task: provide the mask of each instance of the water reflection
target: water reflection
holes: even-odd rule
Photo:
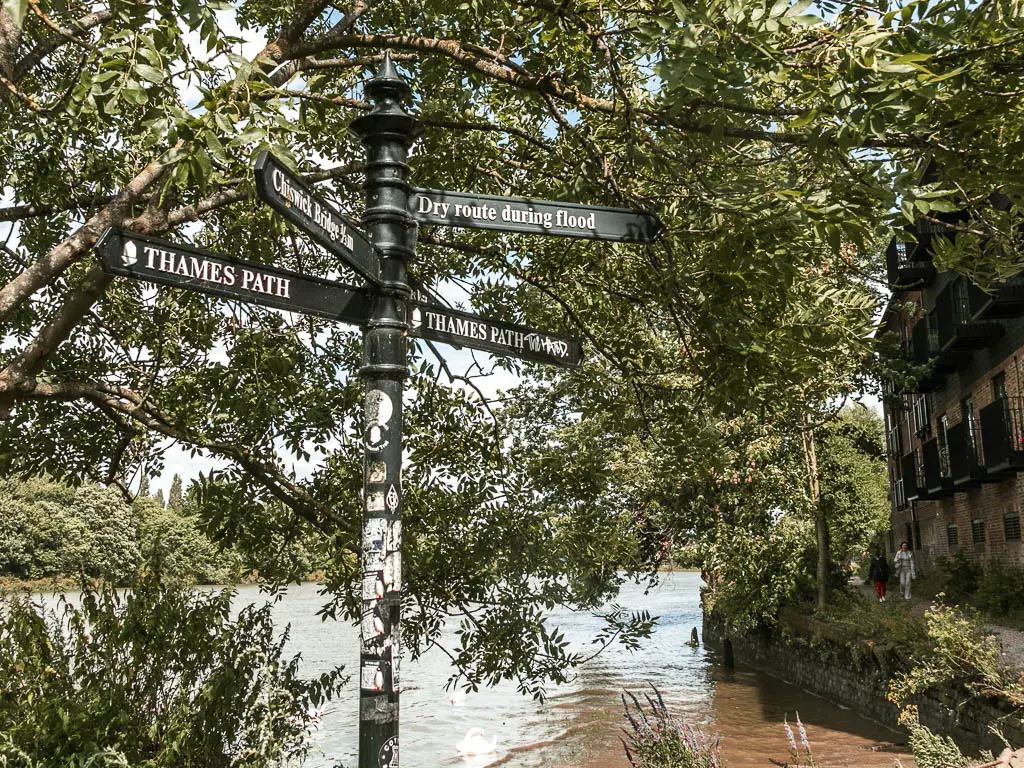
[[[715,731],[720,734],[722,753],[730,768],[765,766],[769,758],[784,764],[789,757],[789,747],[782,723],[787,718],[799,740],[794,722],[798,713],[804,727],[818,765],[870,768],[891,768],[897,755],[906,768],[915,764],[907,755],[904,735],[862,718],[825,700],[748,669],[726,670],[716,663],[711,666],[714,692],[711,702],[710,716]]]
[[[620,738],[625,721],[620,698],[623,689],[642,695],[655,682],[673,713],[717,735],[729,768],[769,767],[769,757],[784,763],[789,754],[781,720],[799,711],[819,765],[889,768],[897,755],[907,768],[914,764],[894,742],[903,736],[771,678],[746,670],[724,671],[714,653],[686,646],[692,627],[700,629],[699,574],[674,572],[648,594],[635,584],[625,587],[618,603],[648,610],[662,618],[655,635],[635,653],[614,646],[582,667],[571,682],[551,690],[544,705],[519,695],[511,683],[467,695],[463,702],[454,706],[443,686],[451,673],[447,657],[436,649],[404,665],[401,731],[403,765],[412,768],[481,768],[487,762],[512,768],[623,768],[625,760]],[[322,601],[314,584],[292,588],[275,610],[278,621],[292,623],[291,651],[303,653],[303,674],[314,675],[340,663],[350,671],[358,667],[358,636],[355,628],[322,621],[314,614]],[[321,754],[309,760],[305,768],[356,764],[358,693],[353,685],[325,710],[317,741]],[[460,758],[454,747],[474,726],[497,738],[498,754],[489,758]],[[594,617],[563,612],[554,617],[568,639],[582,649],[601,625]],[[261,600],[256,589],[242,588],[240,600]]]

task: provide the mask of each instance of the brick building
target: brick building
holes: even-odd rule
[[[938,272],[932,263],[933,242],[942,235],[921,226],[913,231],[917,243],[903,244],[894,239],[887,251],[888,280],[896,289],[882,322],[887,332],[899,335],[904,355],[915,364],[931,363],[928,373],[902,391],[889,391],[883,400],[892,506],[892,525],[887,546],[891,555],[904,539],[914,548],[919,565],[929,569],[936,557],[953,555],[958,550],[980,565],[997,559],[1013,566],[1023,565],[1020,518],[1024,485],[1024,278],[1014,278],[986,293],[958,272]],[[909,304],[917,310],[900,311]]]

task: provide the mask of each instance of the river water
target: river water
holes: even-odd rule
[[[549,689],[549,699],[543,704],[518,694],[511,683],[469,694],[455,705],[444,685],[452,672],[446,656],[434,648],[417,661],[403,663],[400,727],[402,768],[478,768],[489,763],[514,768],[625,768],[626,762],[619,738],[624,721],[620,696],[623,690],[641,692],[654,682],[674,714],[701,727],[719,741],[727,768],[769,768],[771,758],[783,765],[790,756],[782,719],[801,717],[818,766],[890,768],[898,757],[906,768],[915,765],[904,747],[905,736],[765,675],[738,667],[735,671],[724,671],[715,652],[686,646],[693,626],[700,632],[699,573],[664,573],[660,584],[645,595],[642,587],[627,584],[616,602],[633,609],[645,608],[661,618],[656,632],[636,653],[614,646],[582,667],[572,682]],[[320,620],[315,614],[322,601],[314,584],[293,587],[275,609],[276,621],[292,625],[289,653],[302,653],[302,673],[312,676],[342,663],[350,675],[358,669],[358,628]],[[358,694],[355,681],[324,709],[321,725],[315,734],[317,750],[303,768],[351,768],[356,765]],[[498,752],[489,758],[468,760],[457,756],[455,746],[473,726],[497,738]],[[552,616],[567,638],[582,647],[599,627],[598,619],[565,611]],[[263,598],[254,586],[239,589],[239,603],[262,602]]]

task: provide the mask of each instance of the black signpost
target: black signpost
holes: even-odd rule
[[[355,228],[332,206],[310,190],[304,182],[296,177],[276,158],[264,150],[256,160],[256,188],[258,196],[275,210],[350,267],[370,283],[380,284],[380,254],[363,234]]]
[[[582,346],[578,339],[553,335],[527,327],[483,318],[475,314],[458,311],[435,303],[409,302],[407,319],[410,336],[497,353],[543,363],[577,368],[582,360]]]
[[[415,189],[410,202],[411,210],[417,221],[424,224],[600,240],[647,243],[655,241],[663,225],[653,214],[631,210],[529,199],[421,189]]]
[[[373,109],[351,123],[367,150],[363,234],[269,153],[261,153],[255,166],[258,196],[364,278],[368,285],[359,288],[119,230],[107,230],[96,246],[106,272],[284,310],[330,318],[364,327],[364,364],[360,371],[364,386],[363,421],[364,464],[362,549],[359,768],[399,768],[399,698],[402,510],[403,388],[407,376],[406,335],[549,364],[574,367],[582,362],[581,341],[462,312],[412,294],[407,267],[415,255],[417,223],[591,239],[647,243],[656,240],[662,223],[651,213],[537,200],[415,189],[408,184],[407,153],[413,141],[417,121],[401,107],[410,90],[386,53],[382,64],[365,89]]]
[[[339,283],[305,275],[273,266],[234,258],[140,234],[108,229],[101,237],[96,246],[103,269],[110,273],[274,308],[333,319],[352,324],[363,324],[369,316],[369,298],[363,291]]]

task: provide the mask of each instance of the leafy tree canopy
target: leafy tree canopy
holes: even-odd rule
[[[654,209],[667,224],[663,242],[648,248],[424,229],[414,272],[422,282],[462,284],[481,313],[584,335],[590,350],[587,365],[568,375],[533,370],[535,383],[501,402],[486,402],[471,373],[453,370],[429,349],[415,350],[409,384],[407,605],[414,650],[435,637],[449,609],[466,623],[458,658],[474,676],[520,675],[531,690],[538,676],[558,676],[568,659],[539,615],[554,603],[596,606],[626,570],[639,573],[656,563],[668,533],[704,529],[716,500],[701,490],[784,470],[760,460],[786,449],[797,415],[816,416],[857,385],[878,298],[879,246],[901,222],[959,208],[970,213],[945,261],[984,273],[1005,271],[1021,194],[1021,14],[1015,1],[877,2],[722,0],[572,0],[352,2],[246,0],[236,5],[165,0],[105,3],[5,0],[0,11],[0,168],[8,229],[0,266],[0,468],[128,487],[141,465],[158,474],[166,438],[217,456],[229,467],[196,491],[203,518],[217,535],[280,525],[268,511],[288,507],[284,530],[314,529],[336,554],[329,575],[337,613],[355,616],[361,454],[354,428],[360,344],[352,329],[109,278],[93,264],[89,250],[108,225],[192,241],[222,252],[328,277],[339,267],[254,200],[251,165],[257,150],[271,148],[352,215],[358,215],[362,151],[347,127],[366,108],[359,83],[386,48],[413,79],[422,135],[412,157],[413,179],[421,186]],[[612,632],[643,633],[645,617],[610,617]],[[934,157],[938,180],[921,186],[920,165]],[[300,478],[294,463],[313,459],[316,470]],[[1007,196],[998,210],[988,203],[993,191]],[[251,56],[242,38],[263,41]]]

